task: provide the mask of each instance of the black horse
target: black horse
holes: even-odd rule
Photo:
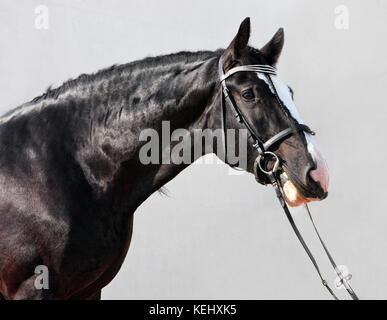
[[[258,64],[275,65],[283,48],[284,36],[282,28],[260,51],[249,46],[250,22],[248,18],[243,21],[235,38],[225,50],[193,52],[185,52],[152,58],[112,67],[90,75],[83,75],[60,86],[5,114],[0,120],[0,292],[4,299],[99,299],[102,288],[108,284],[120,269],[130,244],[134,211],[140,204],[190,164],[184,163],[142,163],[139,154],[146,142],[139,139],[140,133],[149,127],[161,134],[162,121],[169,121],[171,129],[184,128],[191,134],[196,129],[219,129],[221,125],[220,107],[221,101],[218,62],[221,56],[225,72],[238,65]],[[328,181],[325,164],[307,133],[299,132],[275,146],[276,153],[281,157],[287,177],[284,193],[289,204],[298,205],[306,201],[326,198]],[[288,116],[280,110],[277,100],[266,83],[255,74],[241,72],[226,81],[236,103],[258,135],[265,140],[299,120],[295,110],[289,109]],[[46,266],[49,273],[48,286],[39,288],[36,284],[42,274],[36,271],[36,266]],[[227,108],[225,126],[229,129],[242,130],[242,126]],[[246,171],[252,172],[257,150],[247,145]],[[176,141],[167,146],[160,144],[159,153],[164,154]],[[219,141],[214,141],[214,152],[218,153],[221,147]],[[207,152],[205,147],[201,154],[192,156],[192,161]]]

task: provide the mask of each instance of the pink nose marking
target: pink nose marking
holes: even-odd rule
[[[316,154],[315,157],[316,165],[316,169],[311,171],[310,170],[310,175],[313,180],[320,183],[321,187],[323,188],[324,192],[328,192],[329,178],[328,168],[325,159],[324,159],[319,151],[315,150]]]

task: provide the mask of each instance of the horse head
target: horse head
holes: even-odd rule
[[[270,147],[270,151],[276,154],[280,160],[280,169],[276,173],[282,187],[282,191],[286,201],[291,206],[297,206],[306,202],[323,199],[327,197],[329,178],[327,165],[312,137],[313,132],[309,130],[299,130],[300,127],[309,128],[304,125],[295,105],[293,97],[293,90],[276,75],[268,75],[263,72],[236,72],[226,80],[228,92],[237,108],[243,116],[244,121],[251,130],[255,136],[259,137],[262,141],[266,141],[280,132],[288,128],[294,129],[291,135],[277,141]],[[284,32],[282,28],[278,30],[269,42],[259,50],[248,46],[250,34],[250,21],[247,17],[241,24],[237,34],[228,47],[222,54],[221,59],[224,74],[238,66],[246,66],[259,65],[271,69],[276,66],[284,44]],[[254,161],[259,154],[256,148],[249,144],[247,150],[247,171],[254,172]],[[235,129],[241,128],[241,124],[233,117],[228,115],[226,110],[227,120],[227,127]],[[258,182],[265,184],[269,182],[267,176],[262,172],[258,172],[257,177]],[[275,159],[268,159],[265,165],[269,167]]]

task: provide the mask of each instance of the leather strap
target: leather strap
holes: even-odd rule
[[[328,282],[324,279],[317,263],[314,257],[298,229],[283,197],[276,177],[273,171],[269,176],[272,185],[275,191],[277,197],[291,225],[293,230],[308,256],[312,263],[319,276],[324,287],[326,287],[329,292],[335,300],[339,300],[338,298],[328,284]]]
[[[242,66],[234,67],[220,77],[220,81],[224,81],[225,80],[232,75],[238,72],[259,72],[267,74],[276,75],[276,70],[274,67],[267,65],[246,65]]]
[[[257,72],[262,72],[266,74],[276,74],[276,69],[268,65],[248,65],[236,67],[231,69],[225,74],[223,68],[222,56],[219,58],[218,69],[222,89],[221,104],[221,123],[224,148],[223,148],[225,161],[227,164],[227,145],[225,127],[225,117],[226,113],[225,108],[225,104],[228,102],[234,115],[238,122],[242,123],[246,128],[248,132],[248,137],[254,148],[258,151],[259,155],[263,155],[266,149],[264,146],[265,144],[254,131],[250,126],[240,110],[237,106],[227,87],[225,80],[232,75],[238,72],[244,71]],[[269,147],[284,137],[289,135],[294,131],[287,128],[267,141],[269,142]]]
[[[292,128],[288,128],[280,132],[268,140],[264,143],[264,149],[267,150],[272,146],[272,145],[288,136],[293,134],[294,130]]]
[[[349,294],[353,300],[359,300],[358,296],[356,294],[348,282],[345,278],[340,270],[337,266],[325,243],[322,239],[316,226],[312,217],[311,213],[307,204],[305,202],[305,207],[314,229],[324,250],[326,253],[330,262],[336,273],[339,277],[341,282],[344,286]]]

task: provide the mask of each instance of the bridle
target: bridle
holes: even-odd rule
[[[300,131],[304,131],[312,135],[316,134],[306,125],[294,121],[294,128],[286,128],[264,142],[254,131],[248,123],[240,110],[237,106],[226,84],[226,79],[238,72],[252,72],[264,74],[274,89],[274,94],[282,110],[286,113],[285,108],[282,103],[270,76],[272,75],[276,75],[276,69],[269,65],[248,65],[235,67],[224,73],[223,68],[222,57],[219,58],[219,70],[220,82],[222,87],[221,108],[221,121],[222,125],[224,154],[225,162],[227,162],[227,147],[225,129],[225,102],[228,101],[232,111],[237,121],[246,127],[248,134],[248,138],[252,144],[252,145],[258,152],[258,156],[255,161],[254,166],[254,173],[257,181],[260,182],[258,174],[259,174],[259,169],[266,174],[265,170],[263,170],[262,163],[263,159],[271,158],[275,158],[275,164],[273,169],[279,168],[280,161],[277,155],[269,150],[270,148],[294,134]],[[273,170],[274,173],[277,170]]]
[[[281,185],[278,180],[277,175],[277,171],[281,170],[281,162],[279,156],[274,152],[270,150],[273,145],[280,143],[296,133],[302,131],[312,135],[316,134],[305,124],[301,124],[294,120],[294,128],[288,128],[281,131],[266,141],[262,140],[249,124],[241,111],[238,107],[233,97],[226,84],[226,79],[239,72],[251,72],[260,73],[267,77],[280,108],[286,113],[286,108],[280,98],[273,82],[271,76],[276,75],[276,69],[269,65],[248,65],[233,67],[224,74],[222,57],[220,57],[218,66],[221,86],[221,121],[223,140],[223,149],[225,162],[227,163],[227,148],[225,124],[226,107],[227,101],[236,119],[240,123],[247,129],[248,137],[252,144],[253,148],[257,150],[258,155],[254,162],[254,174],[257,182],[261,182],[259,176],[260,172],[264,174],[269,180],[275,191],[277,197],[295,233],[315,268],[323,284],[335,299],[339,300],[324,278],[315,259],[297,227],[281,192]],[[314,229],[327,255],[329,260],[340,280],[339,284],[344,286],[353,300],[358,300],[357,296],[351,287],[348,282],[349,277],[343,275],[333,259],[318,231],[307,204],[304,204]],[[266,161],[270,159],[274,160],[274,164],[269,168],[266,167]]]

